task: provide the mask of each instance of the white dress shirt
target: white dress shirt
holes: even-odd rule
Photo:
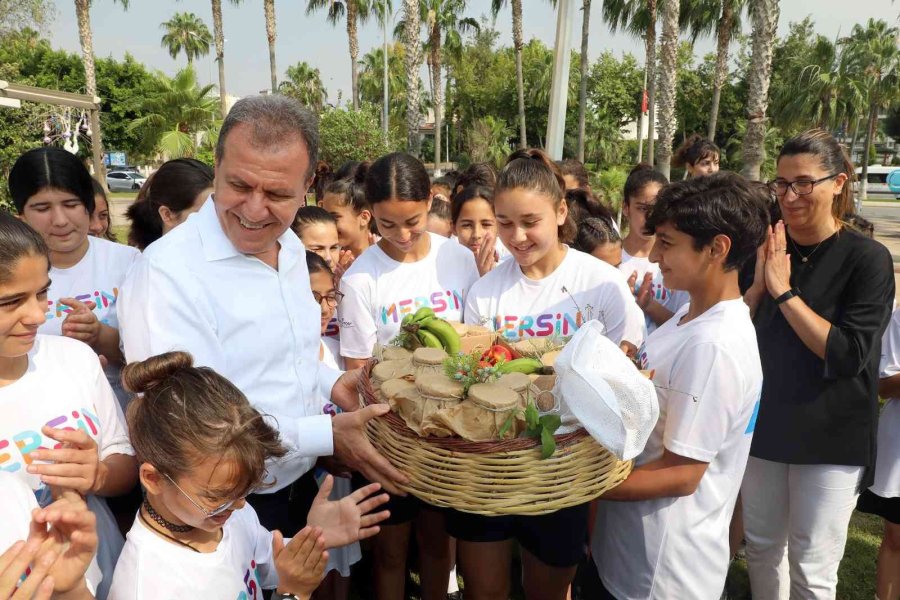
[[[289,485],[313,466],[316,457],[333,454],[331,419],[323,413],[322,397],[327,399],[340,373],[319,363],[320,309],[312,295],[303,245],[290,229],[280,236],[277,271],[255,257],[241,254],[222,231],[211,196],[198,213],[150,246],[128,274],[120,293],[118,315],[126,360],[132,362],[177,349],[192,353],[195,366],[209,366],[235,384],[258,411],[272,417],[290,453],[268,468],[278,482],[263,492],[271,493]]]

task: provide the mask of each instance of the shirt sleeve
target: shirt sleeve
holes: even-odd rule
[[[824,372],[824,379],[836,379],[856,376],[865,368],[874,344],[879,341],[889,320],[895,291],[892,257],[880,244],[876,251],[870,251],[858,261],[841,298],[842,305],[837,313],[839,317],[832,323],[826,342]]]
[[[364,359],[371,357],[377,340],[377,325],[374,318],[374,310],[371,299],[368,294],[362,291],[358,283],[349,281],[346,276],[340,281],[340,290],[345,295],[338,308],[341,331],[341,355],[347,358]]]
[[[665,446],[669,451],[684,457],[708,463],[714,459],[730,433],[734,431],[744,393],[742,387],[744,379],[741,369],[731,356],[713,343],[701,343],[683,351],[673,367],[668,387],[663,440]]]
[[[630,292],[627,285],[620,277],[609,279],[600,283],[597,290],[596,299],[598,305],[595,309],[595,315],[605,326],[607,336],[617,344],[627,341],[639,348],[644,340],[646,327],[643,313]]]
[[[880,367],[880,378],[886,378],[900,373],[900,309],[895,309],[889,324],[884,334],[882,342],[882,353]]]
[[[225,356],[217,337],[215,324],[209,318],[216,313],[208,304],[203,294],[198,292],[194,279],[187,272],[176,278],[171,271],[158,267],[151,258],[143,257],[132,269],[123,285],[119,308],[120,332],[127,362],[139,361],[165,352],[178,350],[190,352],[196,366],[207,366],[219,372],[226,372]]]

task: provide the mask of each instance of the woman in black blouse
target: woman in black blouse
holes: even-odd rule
[[[848,525],[859,489],[865,486],[875,459],[878,372],[881,337],[889,319],[895,292],[892,259],[885,246],[844,226],[841,217],[852,211],[851,177],[855,170],[830,133],[812,129],[786,142],[779,155],[776,178],[771,184],[783,216],[758,254],[754,283],[744,296],[754,312],[764,381],[751,452],[742,488],[748,564],[753,596],[765,599],[794,598],[835,598],[838,566],[844,551]]]

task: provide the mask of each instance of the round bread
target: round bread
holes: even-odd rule
[[[386,360],[376,364],[372,369],[371,376],[376,383],[384,382],[387,380],[407,376],[412,374],[412,366],[409,360],[402,359],[398,360]]]
[[[519,372],[513,372],[502,375],[495,383],[509,388],[519,393],[523,392],[531,383],[531,378],[527,374]]]
[[[468,398],[473,404],[490,411],[497,412],[515,409],[518,405],[519,399],[519,395],[510,388],[494,383],[481,383],[470,386],[468,394]]]

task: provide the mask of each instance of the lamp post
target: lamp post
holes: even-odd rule
[[[562,159],[567,103],[570,57],[569,44],[571,24],[574,20],[574,12],[575,4],[573,0],[558,0],[558,9],[556,35],[547,134],[546,150],[552,159],[557,160]]]

